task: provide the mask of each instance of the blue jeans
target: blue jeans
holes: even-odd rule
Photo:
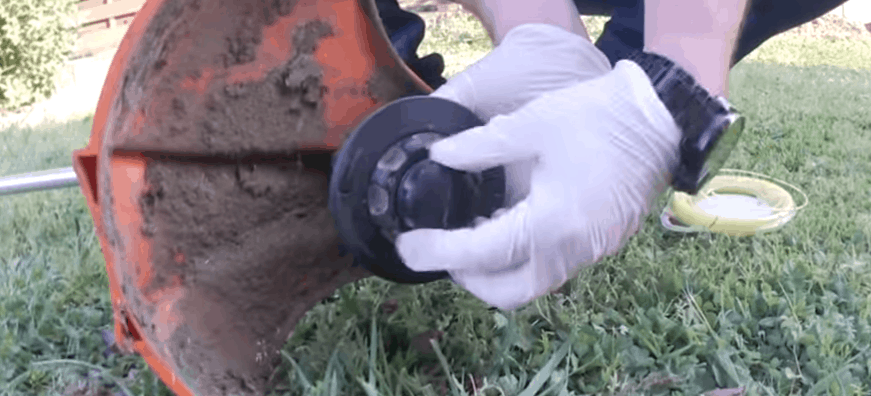
[[[732,61],[733,66],[764,42],[775,35],[812,20],[832,10],[847,1],[845,0],[749,0],[748,10]],[[644,0],[573,0],[581,13],[587,15],[608,14],[612,17],[606,24],[604,31],[597,41],[596,46],[606,54],[613,64],[624,58],[632,51],[643,49],[644,11]]]
[[[847,0],[749,0],[749,9],[742,28],[732,62],[733,66],[765,41],[775,35],[812,20],[843,4]],[[573,0],[582,15],[610,15],[611,19],[606,24],[603,32],[595,44],[608,57],[613,65],[633,51],[643,49],[644,0]],[[400,8],[396,0],[376,0],[376,4],[386,30],[392,43],[406,64],[433,88],[437,88],[446,81],[441,75],[445,64],[439,54],[433,54],[418,59],[417,49],[423,38],[424,30],[423,20],[418,16]]]

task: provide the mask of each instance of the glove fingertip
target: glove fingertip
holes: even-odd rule
[[[522,139],[514,138],[510,125],[504,122],[491,122],[486,125],[468,129],[456,135],[446,138],[435,143],[429,148],[429,158],[434,161],[453,169],[472,172],[477,172],[516,161],[533,157],[533,153],[531,148],[523,144]]]
[[[403,233],[398,236],[395,242],[395,245],[397,252],[404,263],[411,268],[414,266],[419,265],[419,260],[417,260],[417,252],[420,245],[419,241],[420,239],[420,230],[416,230]]]
[[[436,97],[454,102],[474,112],[475,108],[474,95],[469,91],[473,86],[468,76],[464,72],[450,79],[428,96]]]
[[[467,291],[486,304],[504,311],[510,311],[515,309],[522,305],[522,301],[518,301],[516,297],[497,293],[493,293],[495,285],[489,285],[491,282],[490,276],[479,273],[471,273],[468,271],[450,271],[452,281]]]
[[[429,94],[429,96],[443,99],[451,101],[457,103],[462,104],[455,89],[454,88],[452,83],[448,82]]]
[[[399,235],[396,240],[395,245],[397,252],[405,265],[411,270],[420,272],[444,270],[446,268],[437,268],[438,263],[443,261],[438,259],[438,252],[432,247],[440,246],[439,240],[444,230],[421,229],[406,232]]]
[[[467,134],[478,128],[474,128],[466,131],[454,136],[449,137],[434,143],[429,149],[429,158],[434,161],[447,167],[459,170],[471,171],[478,170],[474,163],[470,154],[467,149],[469,144],[463,140],[468,140]]]
[[[456,154],[456,152],[463,146],[458,143],[456,137],[447,137],[432,144],[429,149],[429,155],[432,160],[447,165]]]

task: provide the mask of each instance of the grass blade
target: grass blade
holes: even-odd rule
[[[330,379],[329,394],[331,396],[337,396],[339,395],[338,391],[337,374],[335,371],[333,371]]]
[[[452,386],[452,391],[455,396],[465,396],[465,391],[453,375],[446,358],[442,352],[435,337],[429,340],[432,346],[435,353]]]
[[[568,354],[570,350],[571,344],[570,342],[564,342],[560,348],[548,361],[542,368],[532,379],[530,383],[519,396],[535,396],[538,391],[546,382],[550,378],[558,363],[562,361]]]
[[[376,357],[378,341],[376,319],[377,315],[373,314],[370,328],[371,332],[369,348],[369,375],[368,381],[373,387],[375,383],[375,375]]]
[[[299,377],[302,383],[303,388],[305,393],[309,392],[312,387],[311,382],[307,378],[295,360],[285,351],[281,350],[280,352],[284,358],[285,358],[290,362],[293,367],[297,377]]]
[[[360,384],[367,396],[381,396],[379,392],[375,388],[371,383],[365,382],[361,379],[357,378],[358,383]]]

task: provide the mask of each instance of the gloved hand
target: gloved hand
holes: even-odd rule
[[[501,44],[508,32],[519,26],[527,24],[542,23],[561,27],[590,41],[590,38],[581,20],[576,3],[572,0],[540,0],[533,2],[514,0],[448,0],[452,2],[461,4],[464,9],[472,14],[481,22],[494,44]]]
[[[453,101],[466,107],[487,123],[493,116],[511,113],[545,92],[564,88],[603,75],[612,69],[606,56],[588,40],[562,28],[547,24],[525,24],[510,30],[499,44],[485,57],[451,79],[430,95]],[[532,162],[528,160],[505,165],[507,184],[506,205],[513,205],[528,194]]]
[[[681,134],[673,119],[656,94],[647,75],[634,63],[622,60],[606,75],[542,94],[510,114],[493,117],[485,126],[471,129],[435,143],[430,149],[430,159],[457,170],[479,171],[500,165],[532,160],[531,187],[528,196],[505,212],[472,228],[452,231],[427,229],[414,230],[400,235],[397,241],[398,252],[407,266],[416,271],[447,270],[456,282],[484,301],[502,309],[514,309],[559,287],[583,268],[617,252],[638,230],[654,199],[666,188],[678,156],[678,146]]]
[[[567,87],[582,81],[601,76],[612,69],[606,56],[588,40],[557,26],[545,24],[525,24],[512,29],[490,53],[451,79],[430,95],[454,101],[468,108],[485,121],[497,115],[510,113],[545,92]]]

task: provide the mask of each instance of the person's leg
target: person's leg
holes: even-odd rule
[[[812,20],[843,4],[847,0],[751,0],[747,16],[742,29],[732,63],[733,65],[742,59],[765,41],[775,35]],[[612,17],[606,24],[603,32],[596,44],[608,57],[613,64],[624,58],[632,51],[643,49],[644,13],[643,0],[575,0],[578,9],[591,9],[595,7],[589,3],[613,5]]]
[[[843,4],[847,0],[750,0],[749,8],[733,59],[733,65],[742,59],[765,41],[773,36],[814,19]],[[644,13],[643,0],[573,0],[579,12],[584,15],[611,15],[611,19],[606,23],[604,31],[596,42],[597,47],[602,50],[613,64],[627,56],[630,52],[643,49]],[[417,57],[416,50],[423,37],[423,21],[415,14],[402,10],[395,0],[375,0],[392,42],[408,65],[432,87],[436,88],[445,82],[441,74],[444,66],[441,57],[436,53],[421,59]]]
[[[611,18],[606,23],[602,33],[596,42],[596,46],[605,53],[613,65],[619,60],[624,59],[632,52],[643,48],[644,15],[643,0],[623,0],[606,2],[612,6]],[[595,0],[574,0],[578,3],[586,3],[595,2]]]
[[[846,2],[846,0],[801,0],[797,1],[781,0],[751,0],[749,12],[733,59],[733,65],[742,59],[769,38],[792,28],[810,21],[825,14]]]
[[[529,23],[545,23],[562,27],[570,31],[590,39],[575,7],[574,0],[540,0],[534,4],[524,0],[452,0],[452,2],[460,4],[468,11],[472,12],[483,23],[496,46],[514,26]],[[417,52],[425,34],[425,24],[423,19],[414,13],[403,10],[396,0],[374,0],[383,25],[392,45],[402,60],[431,87],[436,89],[446,82],[441,75],[444,69],[443,57],[436,53],[419,58]]]

